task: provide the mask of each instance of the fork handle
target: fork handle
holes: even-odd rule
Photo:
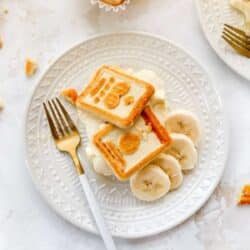
[[[88,179],[75,149],[74,151],[69,152],[71,156],[80,179],[80,181],[91,211],[97,227],[99,231],[104,242],[105,246],[107,250],[116,250],[116,248],[114,242],[110,233],[105,223],[104,218],[102,214],[99,206],[92,190],[88,181]],[[84,161],[84,165],[87,165],[88,163]]]
[[[101,235],[104,242],[105,246],[107,250],[116,250],[116,248],[114,242],[110,233],[105,223],[104,218],[102,214],[99,206],[97,202],[93,192],[88,181],[86,174],[83,174],[79,176],[80,180],[81,183],[90,208],[95,221],[98,229]]]
[[[68,153],[71,155],[71,156],[75,166],[75,168],[79,176],[84,174],[85,173],[79,158],[77,154],[76,150],[73,150]]]

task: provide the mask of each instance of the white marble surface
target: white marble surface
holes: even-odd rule
[[[193,0],[133,0],[127,11],[119,14],[107,13],[89,4],[88,0],[61,1],[57,0],[46,1],[38,0],[0,0],[0,35],[4,40],[4,47],[0,52],[0,95],[4,100],[6,106],[4,111],[0,114],[0,250],[53,250],[84,249],[95,250],[104,249],[102,242],[99,237],[79,230],[59,217],[48,206],[36,190],[25,166],[24,147],[22,138],[25,106],[39,77],[48,66],[50,62],[70,47],[92,35],[110,31],[131,30],[140,30],[159,34],[183,46],[201,62],[212,78],[221,94],[230,126],[231,146],[226,170],[221,183],[214,194],[205,206],[195,215],[183,224],[172,230],[149,238],[134,240],[126,240],[116,239],[118,249],[124,249],[147,250],[151,249],[164,250],[249,250],[250,212],[250,207],[240,208],[236,206],[236,198],[242,184],[250,181],[250,149],[249,145],[250,137],[250,83],[234,73],[218,58],[209,46],[202,33],[197,16]],[[26,56],[36,59],[39,64],[39,71],[33,78],[27,79],[24,74],[23,67]],[[4,14],[5,9],[9,10],[9,14]]]

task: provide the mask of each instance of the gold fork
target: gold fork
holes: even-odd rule
[[[250,36],[247,35],[244,31],[227,24],[224,24],[224,26],[222,34],[222,38],[238,53],[246,57],[250,58]]]
[[[86,174],[77,154],[77,149],[80,144],[80,135],[77,128],[64,107],[58,98],[56,98],[43,103],[43,104],[46,115],[50,129],[56,145],[59,150],[68,153],[71,157],[75,166],[76,170],[78,174],[87,200],[93,216],[100,233],[103,239],[106,249],[111,250],[116,250],[112,237],[105,224],[105,222],[97,202],[89,184]]]

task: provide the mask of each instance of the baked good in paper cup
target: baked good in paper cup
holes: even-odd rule
[[[97,6],[101,9],[103,9],[108,12],[109,11],[117,12],[122,10],[126,10],[127,7],[130,2],[130,0],[91,0],[91,3],[94,5],[99,5]]]

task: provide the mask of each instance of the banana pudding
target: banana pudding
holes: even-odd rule
[[[78,109],[79,120],[85,125],[86,133],[88,137],[89,141],[88,145],[86,148],[86,153],[88,157],[91,161],[94,169],[96,173],[106,176],[110,176],[115,174],[103,158],[101,154],[94,144],[92,143],[92,139],[95,133],[99,130],[105,126],[104,121],[94,116],[87,112],[85,112],[80,109]],[[161,79],[153,72],[149,70],[141,70],[136,72],[131,69],[126,69],[126,73],[134,76],[147,82],[152,82],[156,90],[154,94],[149,101],[148,104],[150,106],[160,123],[164,124],[168,111],[168,106],[167,102],[165,98],[165,93],[163,89],[163,83]],[[63,91],[63,96],[68,99],[72,96],[72,89],[68,90],[69,95],[65,95],[67,91]],[[146,133],[142,134],[145,138]],[[72,104],[72,100],[69,99],[70,101]]]
[[[115,175],[117,179],[122,181],[129,180],[131,192],[139,199],[145,201],[153,201],[159,199],[164,196],[169,192],[179,188],[183,182],[185,172],[191,170],[196,166],[198,157],[197,148],[200,140],[201,134],[200,124],[198,118],[191,112],[184,110],[170,110],[167,102],[165,98],[164,85],[154,72],[147,70],[143,70],[136,72],[131,69],[122,70],[118,69],[124,75],[137,80],[150,84],[156,90],[143,104],[143,109],[131,121],[132,126],[127,127],[121,126],[117,126],[117,121],[113,121],[88,110],[79,105],[79,97],[76,90],[72,89],[65,90],[61,93],[65,98],[78,108],[79,119],[85,126],[87,136],[89,140],[86,149],[86,155],[91,162],[96,173],[106,176]],[[106,81],[96,81],[95,87],[90,90],[95,92],[91,101],[102,102],[102,108],[107,109],[112,111],[121,105],[122,109],[127,106],[134,105],[137,99],[134,94],[133,81],[115,81],[115,85],[111,84],[109,90],[113,88],[115,93],[121,98],[119,99],[114,95],[107,97],[107,93],[102,93],[106,85]],[[117,67],[108,67],[108,69],[117,70]]]

